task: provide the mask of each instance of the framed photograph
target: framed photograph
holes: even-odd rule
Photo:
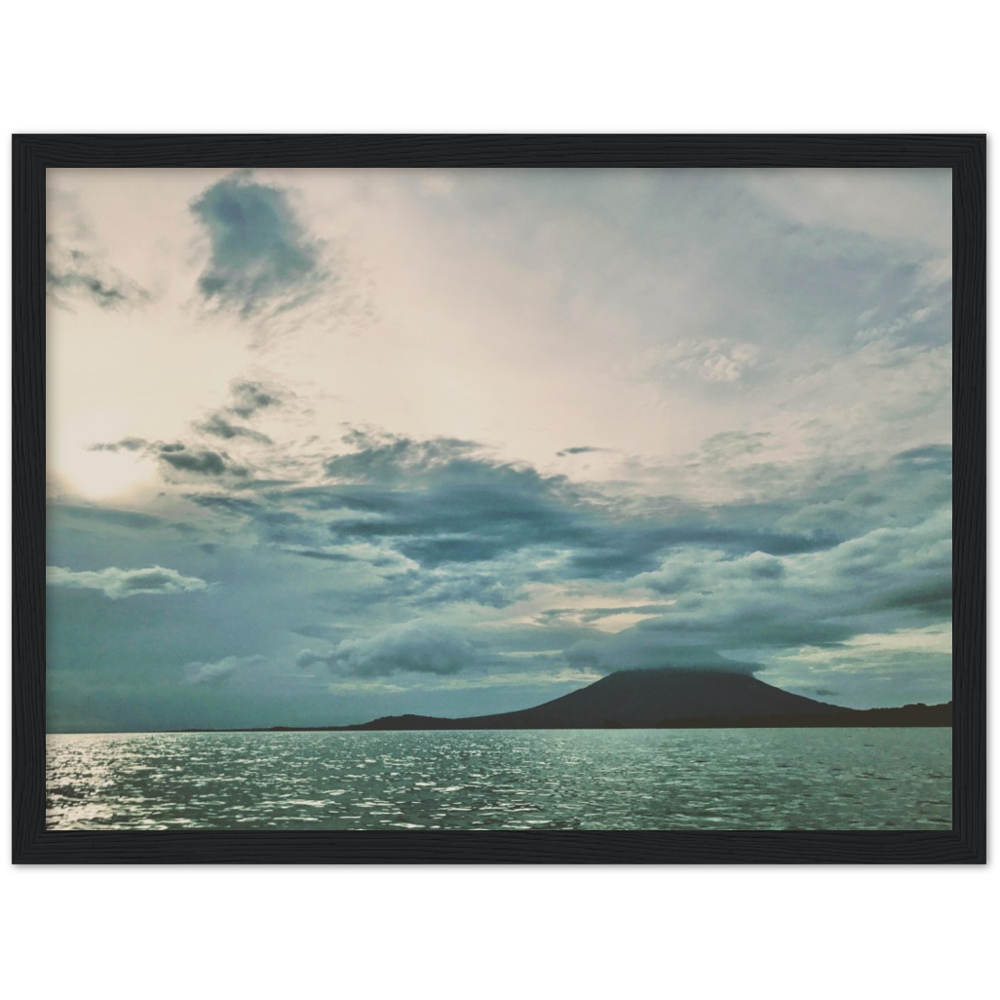
[[[982,135],[714,136],[510,135],[168,136],[14,136],[14,862],[29,863],[983,863],[985,859],[985,139]]]

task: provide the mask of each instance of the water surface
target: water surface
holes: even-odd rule
[[[453,829],[795,829],[951,829],[951,729],[807,729],[258,733],[54,735],[48,736],[47,823],[53,829],[277,829],[288,830]]]

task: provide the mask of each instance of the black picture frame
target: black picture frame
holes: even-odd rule
[[[14,863],[282,863],[454,863],[458,864],[617,863],[805,864],[824,863],[984,863],[986,859],[985,649],[986,503],[986,139],[981,135],[18,135],[13,137],[13,857]],[[57,831],[45,829],[45,176],[49,167],[302,167],[641,167],[935,167],[953,170],[953,553],[953,826],[951,831],[680,832],[672,831],[127,832]]]

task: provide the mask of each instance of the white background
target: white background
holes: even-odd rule
[[[995,40],[996,5],[974,0],[933,3],[923,0],[855,0],[818,4],[793,1],[675,3],[526,0],[473,4],[467,0],[383,1],[349,4],[308,2],[261,4],[195,0],[139,4],[133,0],[55,1],[43,4],[7,3],[4,12],[3,109],[11,122],[267,123],[278,129],[297,123],[389,122],[742,122],[843,123],[874,122],[904,131],[932,129],[955,119],[988,121],[995,116],[997,87],[991,48]]]
[[[418,1000],[563,1000],[633,1000],[637,998],[748,1000],[877,1000],[981,996],[994,977],[987,962],[996,931],[993,883],[948,882],[940,878],[673,877],[673,869],[651,869],[641,878],[598,878],[596,869],[556,869],[558,878],[420,877],[434,869],[406,869],[407,877],[379,878],[378,868],[360,868],[357,876],[301,878],[47,878],[38,884],[8,879],[3,920],[4,978],[8,997],[167,1000],[201,998],[414,998]],[[976,871],[941,870],[942,876],[976,875]]]

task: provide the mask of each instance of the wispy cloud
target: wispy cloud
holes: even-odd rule
[[[89,446],[88,450],[102,452],[139,452],[157,459],[166,467],[166,471],[173,470],[182,473],[192,474],[196,477],[220,477],[227,475],[242,478],[249,474],[246,468],[234,462],[228,454],[199,446],[189,446],[182,442],[151,442],[138,438],[125,438],[117,441],[96,443]]]
[[[289,396],[288,392],[279,387],[254,380],[236,379],[230,385],[230,397],[223,409],[210,412],[205,419],[193,425],[203,434],[228,440],[243,438],[260,444],[269,445],[273,443],[271,438],[254,428],[234,422],[233,417],[250,421],[262,411],[279,408],[283,406]]]
[[[182,575],[175,570],[158,566],[129,570],[111,567],[98,571],[76,571],[56,566],[48,566],[46,570],[46,582],[51,586],[101,591],[108,598],[115,600],[146,594],[175,594],[208,590],[209,584],[200,578]]]
[[[46,289],[49,300],[58,306],[67,306],[67,300],[84,299],[93,302],[103,309],[114,309],[143,303],[149,300],[149,293],[137,283],[108,264],[95,252],[78,248],[64,248],[51,234],[46,241]]]
[[[557,452],[557,457],[562,457],[604,452],[608,449],[589,446],[575,446],[563,449]]]
[[[761,350],[757,345],[725,338],[694,341],[684,341],[652,352],[647,359],[650,367],[666,377],[693,376],[709,383],[734,383],[741,379],[745,373],[759,363]]]
[[[254,380],[238,379],[230,384],[230,401],[227,407],[227,411],[245,420],[265,409],[281,407],[287,398],[287,392],[279,387]]]
[[[214,662],[195,662],[187,664],[186,684],[220,686],[227,683],[233,675],[243,668],[262,662],[265,658],[259,655],[245,657],[229,656]]]
[[[273,444],[272,439],[266,435],[252,428],[232,423],[221,414],[213,412],[209,417],[195,425],[198,430],[207,435],[229,440],[236,438],[245,438],[263,444]]]

